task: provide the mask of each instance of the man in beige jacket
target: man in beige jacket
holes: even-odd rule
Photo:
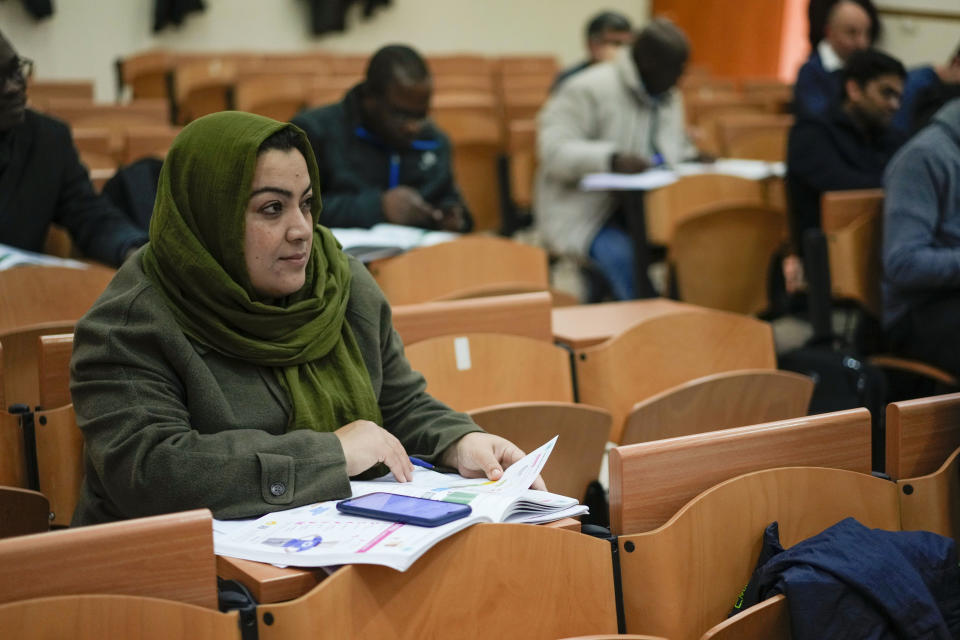
[[[613,62],[595,65],[565,82],[550,99],[538,116],[539,171],[536,179],[534,208],[537,225],[551,250],[593,258],[610,283],[617,299],[636,298],[633,242],[617,217],[617,199],[614,193],[581,191],[578,186],[583,175],[599,172],[637,173],[660,163],[671,165],[698,155],[685,133],[682,97],[674,87],[686,64],[690,48],[684,34],[667,19],[655,19],[639,33],[633,46],[620,52]]]

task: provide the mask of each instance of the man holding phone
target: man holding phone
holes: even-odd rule
[[[409,46],[391,45],[382,48],[371,58],[364,81],[351,89],[341,102],[300,113],[291,121],[307,133],[318,162],[324,210],[320,222],[329,227],[369,227],[380,222],[464,232],[472,229],[472,219],[453,178],[449,139],[427,119],[432,91],[431,76],[423,58]]]

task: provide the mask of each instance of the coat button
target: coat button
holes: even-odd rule
[[[276,497],[281,496],[285,494],[286,490],[284,483],[280,482],[276,482],[271,485],[270,490],[271,494]]]

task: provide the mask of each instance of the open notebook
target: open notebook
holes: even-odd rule
[[[254,520],[232,521],[214,521],[214,545],[216,554],[288,566],[313,567],[357,563],[381,564],[403,571],[437,542],[473,524],[482,522],[542,523],[587,513],[587,509],[575,499],[529,488],[545,464],[556,442],[556,437],[507,469],[500,480],[470,479],[416,467],[411,483],[398,483],[389,475],[375,481],[351,481],[352,496],[358,496],[378,491],[465,503],[473,508],[470,516],[436,527],[422,527],[341,514],[336,508],[336,501],[323,502],[268,514]]]

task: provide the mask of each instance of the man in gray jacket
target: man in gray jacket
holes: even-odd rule
[[[960,97],[946,104],[934,117],[932,122],[907,143],[893,158],[887,168],[884,180],[885,195],[883,261],[883,319],[891,348],[898,353],[928,362],[960,377],[960,343],[957,339],[960,322]]]
[[[585,174],[600,172],[637,173],[660,163],[673,164],[697,155],[685,134],[682,98],[674,87],[684,69],[690,49],[685,35],[667,19],[655,19],[639,33],[634,45],[620,52],[612,62],[594,65],[563,83],[538,115],[538,144],[539,168],[536,180],[534,210],[537,224],[551,251],[593,258],[612,285],[615,298],[626,299],[636,297],[633,242],[616,215],[618,203],[614,193],[581,191],[577,185]]]

